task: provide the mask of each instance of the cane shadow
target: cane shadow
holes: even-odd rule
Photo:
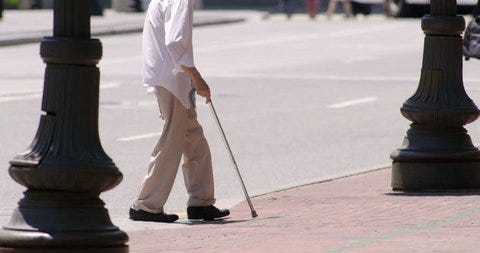
[[[198,220],[191,220],[185,219],[178,222],[179,223],[185,225],[193,226],[204,225],[225,225],[241,223],[264,220],[275,219],[282,218],[279,216],[271,216],[273,217],[258,218],[246,219],[236,220],[232,220],[229,218],[218,219],[210,221]]]
[[[229,218],[225,218],[223,219],[218,219],[209,221],[199,220],[190,220],[186,219],[179,222],[180,224],[192,226],[205,225],[226,225],[231,224],[242,223],[250,221],[251,220],[230,220]]]
[[[472,196],[480,196],[480,190],[433,190],[429,191],[395,191],[387,193],[382,194],[386,196],[401,197],[443,197],[441,196],[447,197],[451,197]]]

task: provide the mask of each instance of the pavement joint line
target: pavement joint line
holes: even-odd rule
[[[452,215],[445,216],[441,218],[431,221],[429,221],[415,225],[413,228],[408,228],[397,230],[393,230],[378,236],[372,238],[366,239],[361,239],[354,242],[346,246],[331,250],[324,251],[327,253],[346,253],[376,244],[382,242],[386,240],[397,238],[411,234],[419,231],[433,229],[438,227],[444,224],[472,217],[473,216],[480,215],[480,208],[474,208],[468,210],[462,211]]]
[[[161,132],[156,132],[154,133],[150,133],[138,135],[131,136],[125,137],[123,137],[116,139],[117,141],[124,142],[140,140],[147,139],[155,137],[159,137],[161,134]]]

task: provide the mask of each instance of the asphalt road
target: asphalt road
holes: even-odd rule
[[[390,162],[389,155],[401,142],[410,123],[399,114],[400,105],[415,91],[420,74],[423,44],[423,37],[419,19],[386,20],[380,16],[354,20],[335,19],[329,22],[323,19],[313,22],[297,15],[290,23],[281,16],[274,15],[269,20],[196,28],[194,33],[196,64],[212,87],[214,101],[248,189],[252,196],[308,183],[331,179],[388,166]],[[141,80],[141,34],[102,37],[104,56],[100,66],[102,77],[101,84],[99,129],[103,147],[125,175],[121,185],[101,195],[114,218],[125,218],[130,204],[146,171],[149,155],[163,127],[154,98],[145,94]],[[44,66],[38,54],[39,45],[33,44],[0,48],[0,120],[0,194],[2,202],[0,209],[0,221],[7,219],[24,189],[9,178],[7,171],[9,159],[26,148],[33,139],[39,119]],[[216,182],[216,194],[219,206],[232,206],[243,199],[243,194],[208,107],[199,100],[198,113],[212,150]],[[464,78],[468,93],[476,101],[480,101],[480,62],[474,60],[464,63]],[[180,170],[166,210],[172,212],[183,212],[187,198]],[[478,122],[467,126],[475,143],[479,142],[480,134]]]

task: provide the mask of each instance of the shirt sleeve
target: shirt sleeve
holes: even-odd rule
[[[179,0],[172,3],[171,18],[165,23],[165,41],[168,51],[174,62],[176,70],[180,69],[181,65],[184,65],[188,67],[194,67],[192,37],[194,0]]]

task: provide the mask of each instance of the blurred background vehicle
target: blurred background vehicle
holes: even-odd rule
[[[378,5],[383,4],[385,8],[389,10],[392,16],[397,17],[420,17],[428,13],[429,13],[429,0],[355,0],[356,2],[366,4],[373,4]],[[473,8],[476,4],[478,0],[457,0],[459,14],[472,14]]]
[[[382,10],[389,11],[391,16],[396,17],[420,17],[428,13],[429,13],[429,0],[352,0],[352,4],[367,5],[371,5],[373,10],[381,11]],[[239,8],[249,6],[254,6],[268,8],[277,4],[277,0],[203,0],[203,5],[207,8],[218,7],[227,8]],[[457,0],[459,14],[471,14],[478,0]],[[329,1],[323,1],[321,10],[324,11]]]

